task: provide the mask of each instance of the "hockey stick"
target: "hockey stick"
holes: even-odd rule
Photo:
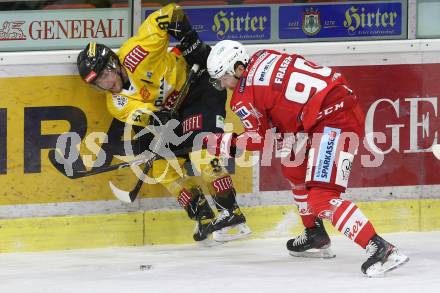
[[[144,157],[127,162],[123,162],[109,166],[99,167],[89,170],[71,170],[70,174],[67,174],[64,164],[58,162],[55,157],[56,155],[55,150],[49,150],[48,157],[53,166],[62,174],[70,179],[76,179],[90,176],[98,174],[112,171],[132,166],[137,165],[143,164],[147,159]]]
[[[129,203],[134,202],[143,184],[146,174],[150,170],[152,165],[154,161],[158,156],[158,150],[162,145],[163,137],[159,137],[151,151],[153,155],[148,160],[144,161],[145,163],[143,173],[139,178],[134,188],[130,191],[126,191],[118,188],[109,180],[109,185],[114,195],[121,201]],[[171,116],[175,115],[179,109],[189,90],[190,86],[194,80],[196,76],[199,69],[199,65],[194,64],[190,71],[183,87],[176,99],[175,103],[171,111]]]
[[[432,147],[432,151],[435,157],[439,160],[440,160],[440,144],[437,144]]]
[[[127,162],[123,162],[107,166],[97,167],[90,170],[80,169],[82,170],[76,170],[72,168],[70,174],[67,174],[66,169],[64,164],[58,162],[55,157],[57,152],[53,149],[49,151],[48,156],[49,160],[56,169],[63,175],[70,179],[76,179],[95,175],[112,171],[142,164],[146,162],[151,159],[144,156],[139,156],[139,158]],[[186,149],[181,149],[174,152],[174,155],[178,156],[187,154],[193,148],[184,148]]]

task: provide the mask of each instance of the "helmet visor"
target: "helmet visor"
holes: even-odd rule
[[[210,78],[209,80],[213,87],[219,91],[221,91],[225,90],[225,88],[222,84],[221,80],[220,79]]]

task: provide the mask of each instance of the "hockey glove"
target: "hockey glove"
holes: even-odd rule
[[[199,37],[196,31],[192,30],[192,31],[188,32],[181,41],[181,44],[176,46],[181,52],[188,64],[191,66],[195,64],[199,64],[202,69],[206,69],[207,63],[207,59],[211,50],[211,47],[202,41]]]
[[[167,30],[168,34],[174,37],[177,41],[181,42],[185,35],[192,30],[192,27],[185,13],[181,7],[176,5],[176,9],[175,9],[171,18],[171,22],[167,25]]]
[[[177,6],[173,13],[171,20],[167,28],[167,32],[177,40],[181,43],[176,46],[181,52],[188,64],[191,66],[195,64],[200,64],[201,69],[205,69],[208,56],[210,52],[210,46],[206,45],[199,37],[197,32],[193,30],[187,16],[181,7]]]

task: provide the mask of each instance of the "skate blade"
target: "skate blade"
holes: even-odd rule
[[[409,261],[409,257],[400,253],[396,250],[391,253],[386,262],[382,264],[378,263],[370,267],[366,272],[366,276],[370,278],[375,277],[384,277],[386,273],[387,273],[394,270],[403,265]]]
[[[244,223],[233,226],[224,228],[213,232],[212,235],[214,241],[222,242],[226,242],[245,238],[249,237],[249,236],[252,232],[250,228]]]
[[[290,256],[298,257],[311,258],[315,258],[328,259],[335,258],[336,256],[330,248],[326,248],[322,249],[310,249],[307,251],[301,252],[289,251]]]
[[[217,241],[213,239],[204,239],[206,240],[198,241],[196,242],[198,246],[205,247],[213,247],[222,245],[226,243],[226,241]]]

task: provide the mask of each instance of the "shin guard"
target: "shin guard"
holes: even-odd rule
[[[367,246],[368,242],[376,233],[371,223],[368,219],[354,203],[348,200],[340,199],[340,194],[338,191],[316,187],[317,188],[311,188],[309,194],[309,205],[314,215],[320,218],[329,220],[334,227],[348,238],[364,248]]]

